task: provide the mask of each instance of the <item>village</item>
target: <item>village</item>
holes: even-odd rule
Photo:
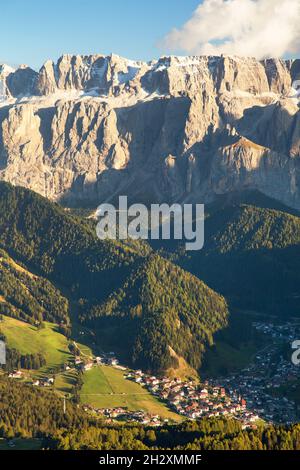
[[[183,381],[178,378],[171,379],[167,377],[158,378],[158,377],[145,374],[139,370],[138,371],[127,373],[127,380],[133,380],[149,390],[154,395],[168,404],[170,408],[184,417],[192,420],[207,417],[216,417],[223,416],[232,417],[240,421],[243,427],[256,427],[255,423],[260,417],[248,409],[246,401],[242,396],[234,392],[227,393],[224,387],[218,386],[211,386],[208,381],[201,384],[193,380],[189,381]]]
[[[192,381],[152,376],[144,373],[140,370],[127,372],[125,376],[128,380],[132,380],[144,387],[152,394],[167,404],[170,409],[188,419],[198,419],[204,417],[214,417],[223,416],[232,417],[241,422],[243,428],[251,427],[255,428],[257,422],[262,421],[269,423],[296,423],[300,415],[297,403],[283,394],[281,388],[290,385],[291,390],[295,389],[300,378],[300,372],[299,367],[293,364],[289,355],[285,358],[281,351],[283,346],[289,348],[297,336],[300,338],[300,329],[295,323],[289,322],[282,324],[255,322],[253,327],[269,338],[270,342],[262,351],[258,352],[249,366],[238,373],[232,374],[227,377],[207,380],[202,384]],[[112,411],[112,415],[109,410],[100,411],[110,416],[125,416],[130,420],[136,418],[121,409]],[[104,362],[126,370],[126,368],[122,367],[113,355],[102,358],[97,358]],[[144,422],[151,422],[151,417],[144,416]]]
[[[179,379],[170,379],[166,377],[158,377],[145,374],[140,370],[135,371],[127,371],[125,376],[127,380],[133,381],[146,388],[149,392],[162,401],[173,411],[179,414],[184,418],[193,420],[205,417],[211,418],[216,417],[231,417],[241,422],[243,428],[256,428],[256,422],[260,419],[259,416],[247,408],[246,400],[233,391],[227,394],[225,388],[216,385],[212,386],[207,382],[201,385],[195,381],[182,381]],[[121,407],[108,409],[94,408],[90,406],[84,406],[86,412],[93,412],[111,422],[114,420],[140,423],[144,425],[154,426],[161,426],[169,421],[164,419],[157,415],[150,415],[141,410],[139,411],[130,411]]]
[[[272,423],[282,423],[287,424],[297,422],[299,418],[299,408],[297,403],[292,399],[287,397],[288,392],[299,389],[300,371],[299,366],[294,365],[291,359],[292,351],[291,347],[292,343],[297,337],[300,338],[300,331],[299,326],[294,323],[289,322],[284,324],[278,324],[258,322],[253,324],[254,328],[268,337],[270,341],[266,347],[261,351],[257,353],[252,363],[240,372],[221,379],[209,381],[213,384],[221,382],[226,389],[235,390],[245,398],[250,409],[267,422]]]
[[[109,366],[121,370],[124,374],[125,379],[136,383],[167,405],[169,409],[186,419],[196,420],[206,417],[230,417],[239,421],[243,428],[256,428],[258,423],[262,421],[269,423],[292,423],[298,421],[299,411],[296,403],[279,391],[289,383],[292,390],[300,379],[300,371],[298,366],[294,365],[289,357],[285,357],[281,352],[282,345],[290,345],[293,341],[297,332],[293,323],[287,323],[283,325],[269,323],[255,322],[253,327],[271,339],[262,351],[258,352],[249,366],[241,371],[223,378],[213,379],[208,379],[202,383],[192,380],[182,380],[178,378],[159,377],[147,374],[140,370],[132,370],[120,364],[115,352],[105,353],[92,358],[84,357],[80,354],[74,355],[74,362],[65,365],[65,370],[75,369],[83,373],[90,370],[94,367]],[[84,405],[85,411],[96,413],[108,422],[117,421],[135,422],[151,426],[160,426],[169,421],[157,415],[149,415],[144,410],[132,411],[122,407],[108,408],[94,408],[89,405]],[[33,381],[33,386],[49,387],[53,386],[55,380],[53,376]],[[23,375],[23,371],[14,371],[9,374],[9,378],[20,379]]]
[[[110,365],[123,371],[126,379],[134,382],[145,388],[154,396],[166,404],[169,409],[180,415],[184,418],[193,420],[205,417],[218,417],[222,416],[231,417],[241,422],[243,428],[256,428],[256,422],[260,419],[257,414],[248,409],[246,400],[240,394],[231,391],[227,392],[226,388],[216,385],[212,385],[207,381],[201,384],[195,380],[184,381],[178,378],[159,377],[147,374],[139,370],[134,371],[120,365],[118,360],[112,352],[95,358],[93,362],[84,363],[78,358],[78,366],[86,371],[97,365]],[[93,408],[90,406],[85,406],[85,411],[94,412],[108,420],[118,420],[141,423],[145,425],[154,426],[159,426],[166,423],[169,420],[163,420],[158,416],[149,415],[141,410],[137,412],[127,410],[121,407],[109,409]]]
[[[54,382],[54,377],[46,377],[42,379],[34,379],[31,381],[31,385],[35,386],[44,387],[49,387],[53,386]],[[9,378],[18,379],[23,379],[27,377],[25,373],[21,370],[16,370],[14,371],[9,373],[8,376]]]
[[[99,408],[99,409],[93,407],[89,405],[85,405],[84,408],[85,412],[94,413],[103,418],[107,424],[112,423],[115,421],[122,422],[126,422],[137,423],[151,427],[159,427],[169,422],[169,419],[163,419],[158,415],[151,415],[143,410],[131,411],[127,409],[122,407],[118,407],[106,409]]]

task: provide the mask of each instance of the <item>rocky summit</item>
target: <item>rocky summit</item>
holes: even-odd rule
[[[113,55],[70,56],[65,54],[55,63],[48,60],[38,72],[23,64],[16,70],[0,64],[0,179],[29,188],[51,199],[71,205],[95,204],[113,200],[120,194],[127,194],[131,200],[140,202],[185,201],[210,202],[218,195],[248,189],[256,189],[295,208],[300,209],[300,126],[299,99],[291,84],[300,79],[300,60],[256,59],[230,56],[165,57],[149,62],[132,61]]]

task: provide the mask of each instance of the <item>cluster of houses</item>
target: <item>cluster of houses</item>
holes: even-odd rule
[[[107,423],[112,422],[115,420],[122,421],[137,423],[153,427],[161,426],[169,421],[167,419],[163,420],[159,415],[153,415],[149,414],[142,410],[136,411],[132,411],[125,409],[127,408],[119,407],[106,409],[98,408],[94,408],[88,405],[84,407],[85,412],[90,412],[97,413],[98,416],[102,416],[106,421]]]
[[[23,372],[20,370],[16,370],[8,374],[9,379],[10,378],[17,379],[22,379],[23,377]]]
[[[145,374],[139,370],[127,374],[126,378],[135,382],[146,388],[151,393],[160,399],[166,402],[171,409],[189,419],[198,419],[204,417],[215,417],[224,416],[233,417],[241,422],[243,427],[256,427],[255,423],[260,417],[247,408],[246,400],[236,393],[230,392],[227,394],[225,388],[216,385],[212,386],[207,382],[201,385],[195,381],[181,381],[181,379],[172,379],[165,377],[161,378]]]
[[[95,357],[94,359],[86,358],[81,357],[83,356],[76,356],[75,359],[75,367],[84,371],[86,371],[91,370],[94,365],[105,365],[112,366],[118,368],[122,370],[126,370],[127,369],[119,365],[119,361],[116,356],[114,352],[110,352],[110,353]]]
[[[296,323],[289,322],[282,324],[269,323],[261,322],[254,322],[253,327],[258,331],[266,335],[269,335],[274,340],[278,340],[288,342],[292,342],[296,339],[300,338],[300,330],[299,325],[295,324]]]
[[[253,324],[255,329],[265,335],[269,336],[270,342],[262,351],[258,353],[251,364],[240,372],[219,380],[228,389],[235,390],[245,398],[249,407],[266,421],[270,423],[293,423],[299,421],[299,409],[295,401],[288,397],[288,391],[292,392],[299,388],[300,378],[300,367],[293,364],[290,356],[283,355],[283,349],[288,350],[295,338],[300,337],[300,332],[296,324],[290,322],[283,324],[257,322]],[[214,384],[215,380],[210,382]],[[290,351],[292,355],[292,349]]]
[[[282,325],[271,323],[256,322],[252,325],[259,332],[270,337],[270,344],[257,354],[252,363],[246,368],[239,372],[217,380],[211,379],[201,384],[194,380],[184,381],[178,378],[158,377],[144,373],[140,370],[130,371],[121,365],[114,352],[92,358],[75,355],[73,363],[66,366],[66,370],[74,367],[78,370],[87,371],[98,365],[112,366],[123,371],[126,379],[138,383],[152,394],[167,404],[170,409],[188,419],[197,419],[205,417],[232,417],[241,422],[243,428],[256,428],[259,418],[271,423],[290,423],[299,421],[299,410],[294,401],[284,396],[282,389],[288,385],[291,390],[300,384],[300,366],[296,366],[290,358],[282,356],[282,346],[292,343],[295,338],[300,338],[300,329],[295,323],[286,323]],[[155,426],[161,426],[167,421],[157,416],[150,415],[143,411],[129,411],[125,408],[97,409],[85,405],[85,410],[95,412],[109,421],[116,420],[131,422],[139,422],[144,425]],[[54,377],[34,381],[33,386],[49,387],[54,384]],[[22,379],[24,375],[22,371],[18,370],[10,373],[9,377],[15,379]]]
[[[46,387],[50,387],[54,385],[54,377],[44,377],[46,378],[39,379],[35,379],[31,382],[30,383],[34,386]],[[24,374],[24,372],[20,370],[16,370],[8,374],[8,377],[14,379],[20,379],[27,378]]]
[[[54,385],[54,378],[52,377],[49,378],[39,379],[33,381],[33,386],[48,387],[50,387]]]

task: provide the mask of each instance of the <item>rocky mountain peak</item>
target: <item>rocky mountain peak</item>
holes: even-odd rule
[[[0,178],[31,188],[50,198],[76,204],[93,204],[111,198],[122,192],[137,200],[192,200],[211,201],[218,194],[250,188],[257,189],[294,207],[300,208],[299,178],[300,126],[298,101],[291,92],[292,82],[300,75],[300,61],[275,59],[259,61],[252,57],[218,56],[164,57],[148,62],[128,60],[117,55],[66,55],[60,57],[57,62],[47,61],[37,73],[28,66],[21,66],[15,70],[2,65],[0,69]]]

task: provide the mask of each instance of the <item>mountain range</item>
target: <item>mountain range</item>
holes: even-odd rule
[[[69,337],[81,326],[89,330],[98,349],[116,351],[125,363],[151,371],[170,371],[183,366],[188,371],[200,370],[205,352],[214,342],[217,333],[234,323],[237,312],[254,312],[284,318],[297,317],[300,306],[299,278],[300,210],[300,125],[298,100],[291,84],[300,77],[300,60],[255,59],[228,56],[212,57],[166,57],[148,63],[127,60],[115,55],[72,56],[64,55],[55,63],[48,60],[38,73],[24,65],[15,70],[3,64],[0,69],[0,181],[0,313],[37,326],[47,320],[59,325],[60,331]],[[94,219],[81,217],[73,208],[94,207],[104,201],[115,201],[118,195],[126,194],[131,202],[206,202],[205,241],[203,251],[187,253],[178,241],[101,241],[97,238]]]
[[[0,66],[0,179],[29,188],[52,200],[71,206],[93,206],[104,201],[113,201],[119,194],[126,194],[132,201],[143,202],[193,201],[211,203],[221,195],[247,190],[257,190],[296,209],[300,208],[299,180],[300,132],[299,103],[291,84],[300,77],[300,60],[257,59],[229,56],[165,57],[149,62],[127,60],[115,55],[105,56],[101,55],[79,56],[64,55],[55,63],[48,60],[38,73],[24,64],[15,70],[5,65]]]

